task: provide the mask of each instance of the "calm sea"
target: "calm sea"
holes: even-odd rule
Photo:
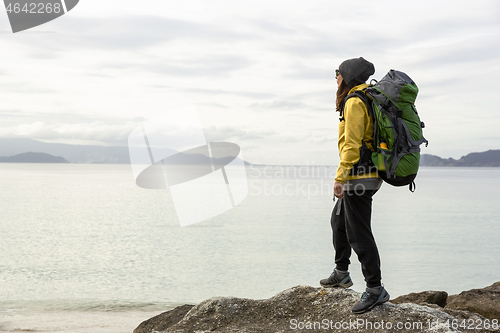
[[[180,228],[172,200],[167,190],[146,190],[135,186],[130,165],[26,164],[0,164],[0,332],[31,330],[39,332],[131,332],[142,321],[180,304],[195,303],[214,296],[233,296],[247,298],[266,298],[295,285],[318,285],[318,280],[329,275],[333,267],[333,254],[329,221],[333,205],[331,189],[334,169],[319,166],[289,167],[247,167],[249,194],[240,205],[212,219],[186,227]],[[468,289],[484,287],[500,280],[500,204],[500,168],[422,168],[417,179],[416,193],[386,185],[374,196],[373,227],[381,255],[383,282],[391,296],[426,290],[444,290],[452,294]],[[359,264],[354,256],[351,271],[355,290],[362,292],[364,285]]]

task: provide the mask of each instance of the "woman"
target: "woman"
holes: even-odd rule
[[[373,121],[364,102],[358,97],[345,98],[351,94],[369,87],[365,82],[375,71],[374,65],[361,57],[344,61],[336,72],[336,77],[338,85],[337,96],[337,109],[341,114],[338,143],[340,159],[339,166],[335,177],[334,194],[338,199],[332,213],[331,222],[336,267],[330,277],[319,281],[323,287],[340,287],[347,288],[353,285],[348,272],[350,262],[351,248],[355,251],[361,264],[363,273],[367,287],[360,300],[352,309],[353,313],[363,313],[369,311],[375,306],[389,300],[390,296],[381,284],[380,259],[376,243],[371,230],[371,220],[372,198],[380,187],[382,182],[375,169],[370,163],[370,156],[373,149]]]

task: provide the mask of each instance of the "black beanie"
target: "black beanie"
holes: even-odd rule
[[[375,68],[373,64],[362,57],[358,57],[360,58],[356,58],[345,60],[339,67],[339,71],[347,85],[351,88],[362,83],[365,83],[369,77],[375,73]]]

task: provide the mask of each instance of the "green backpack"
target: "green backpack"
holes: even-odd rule
[[[365,102],[374,122],[374,145],[375,151],[371,153],[371,163],[376,167],[381,178],[386,182],[395,186],[402,186],[409,185],[409,189],[413,192],[415,187],[414,180],[418,172],[420,159],[420,146],[423,142],[428,146],[428,142],[423,136],[422,130],[425,126],[418,116],[414,103],[418,93],[418,88],[412,79],[405,73],[391,69],[381,80],[361,91],[357,91],[346,98],[357,96]]]

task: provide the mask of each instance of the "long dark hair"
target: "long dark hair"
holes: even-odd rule
[[[341,105],[343,101],[348,94],[351,88],[346,84],[344,80],[343,79],[339,87],[338,88],[337,92],[336,107],[336,111],[339,112],[340,112],[341,108]]]

